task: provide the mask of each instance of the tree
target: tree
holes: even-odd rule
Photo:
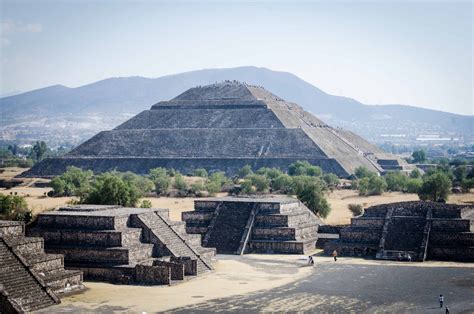
[[[367,167],[363,166],[360,166],[355,169],[355,173],[354,173],[357,178],[360,179],[371,176],[377,174],[374,172],[370,171]]]
[[[90,188],[90,184],[93,177],[93,172],[89,170],[85,171],[77,167],[69,166],[63,174],[52,179],[50,185],[53,189],[53,190],[50,196],[75,196],[82,197],[89,192]]]
[[[140,208],[151,208],[152,206],[152,204],[150,200],[145,200],[147,199],[143,200],[142,201],[140,205]]]
[[[176,174],[174,180],[173,187],[180,191],[185,192],[187,192],[188,188],[188,186],[183,176],[179,174]]]
[[[165,168],[154,168],[149,171],[149,176],[148,174],[149,179],[153,182],[155,187],[155,191],[157,195],[161,195],[166,194],[169,188],[171,181],[170,177],[167,174],[167,172]]]
[[[206,178],[208,177],[208,173],[207,173],[206,169],[202,168],[199,168],[194,170],[193,175],[199,177]]]
[[[337,186],[340,182],[340,181],[336,174],[330,173],[323,175],[323,180],[325,181],[328,186],[332,186],[333,187]]]
[[[190,190],[194,195],[199,196],[201,195],[201,192],[206,191],[206,187],[202,181],[195,181],[197,182],[192,183],[190,187]]]
[[[426,154],[424,150],[417,150],[412,153],[412,157],[413,163],[422,163],[426,161]]]
[[[420,199],[425,200],[437,201],[442,200],[446,200],[450,191],[451,185],[451,181],[449,177],[444,173],[440,171],[431,174],[423,177],[423,183],[418,193]]]
[[[16,220],[23,221],[28,224],[33,218],[32,211],[29,209],[25,199],[23,197],[16,195],[6,195],[0,194],[0,216],[5,219],[11,219]]]
[[[359,195],[379,195],[383,193],[386,189],[387,188],[387,184],[383,178],[376,175],[370,175],[372,176],[362,178],[358,181],[359,191]]]
[[[45,154],[48,150],[48,148],[45,142],[43,141],[37,141],[33,147],[32,146],[32,151],[33,159],[37,161],[39,161],[43,159]]]
[[[247,176],[247,179],[251,181],[252,185],[255,186],[255,190],[258,192],[264,192],[268,191],[269,185],[270,185],[269,180],[266,176],[257,174],[255,174]]]
[[[252,168],[250,165],[245,165],[245,166],[241,168],[238,172],[238,176],[241,178],[244,178],[253,173]]]
[[[139,198],[142,196],[139,190],[129,181],[124,181],[119,175],[109,172],[96,177],[92,184],[91,191],[81,202],[87,204],[121,205],[131,207],[135,207]]]
[[[296,184],[296,191],[298,199],[314,213],[324,218],[328,216],[331,209],[328,202],[324,196],[324,191],[325,187],[321,180],[310,180],[306,178],[301,178]]]
[[[322,169],[319,167],[312,165],[307,161],[295,161],[297,162],[291,164],[288,169],[288,174],[291,176],[298,176],[302,175],[313,176],[321,176],[322,174]]]
[[[279,191],[286,194],[291,194],[293,190],[293,181],[292,177],[287,174],[281,174],[273,180],[272,179],[271,186],[273,191]]]
[[[248,195],[248,194],[252,194],[254,191],[254,187],[251,180],[247,179],[245,179],[245,180],[241,182],[241,194]]]
[[[283,174],[283,173],[280,169],[276,168],[274,168],[262,167],[256,171],[257,174],[266,176],[268,179],[272,180]]]
[[[423,182],[424,181],[420,178],[411,178],[407,181],[406,188],[406,192],[409,193],[418,193],[422,186]]]
[[[393,191],[404,191],[406,187],[406,185],[408,181],[408,177],[398,171],[392,171],[394,172],[389,172],[384,176],[387,186],[388,190]]]
[[[416,168],[412,170],[410,174],[410,178],[421,178],[421,173],[418,168]]]

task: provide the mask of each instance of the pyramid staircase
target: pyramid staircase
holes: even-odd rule
[[[195,201],[195,211],[183,212],[182,218],[186,223],[186,229],[188,233],[199,234],[203,236],[203,246],[216,248],[217,253],[226,254],[263,253],[302,254],[315,249],[317,237],[317,229],[322,222],[296,199],[286,198],[249,198],[228,197]]]
[[[49,253],[59,253],[64,254],[67,268],[83,270],[85,279],[125,284],[171,284],[187,278],[212,270],[212,259],[215,254],[215,250],[200,247],[200,238],[195,235],[187,235],[183,223],[170,221],[168,210],[158,209],[124,208],[117,206],[84,205],[62,208],[57,211],[39,214],[36,226],[29,230],[29,234],[44,236],[46,249]]]
[[[340,230],[339,239],[325,244],[325,253],[330,254],[336,249],[341,256],[367,256],[387,260],[396,260],[401,256],[410,255],[413,261],[423,261],[427,259],[462,261],[474,261],[474,234],[470,230],[470,220],[461,218],[461,212],[467,206],[418,201],[420,202],[405,202],[373,206],[366,209],[363,216],[352,218],[350,226]]]

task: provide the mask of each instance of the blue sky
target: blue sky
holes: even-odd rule
[[[14,1],[1,0],[0,67],[0,93],[30,90],[56,84],[76,87],[109,77],[132,76],[156,77],[192,70],[250,65],[290,72],[331,94],[351,97],[368,104],[398,103],[465,114],[474,114],[473,93],[473,2],[350,1],[284,2],[191,2],[173,1]]]

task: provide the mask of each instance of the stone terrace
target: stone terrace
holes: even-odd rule
[[[474,234],[470,229],[470,219],[462,219],[462,211],[474,211],[473,206],[467,206],[417,201],[378,205],[367,208],[363,216],[352,218],[350,227],[341,229],[339,240],[326,243],[325,250],[329,255],[335,248],[342,256],[371,256],[380,259],[395,259],[400,255],[410,254],[414,260],[422,261],[426,259],[437,260],[466,261],[474,262]]]
[[[45,248],[47,252],[64,254],[67,268],[83,270],[85,279],[127,284],[169,284],[208,271],[212,269],[212,259],[216,250],[201,248],[200,243],[200,237],[193,235],[186,235],[184,223],[169,221],[168,210],[160,209],[125,208],[116,206],[84,205],[62,208],[56,211],[40,214],[34,227],[28,230],[28,234],[45,237]]]
[[[317,238],[317,230],[321,222],[312,212],[296,199],[286,198],[250,198],[227,197],[223,198],[214,198],[195,201],[195,211],[182,212],[182,220],[186,222],[186,229],[188,233],[201,234],[203,246],[216,248],[218,253],[230,254],[263,253],[303,254],[314,249]]]

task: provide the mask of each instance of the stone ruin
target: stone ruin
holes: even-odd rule
[[[322,223],[309,209],[296,199],[288,198],[252,198],[227,197],[195,200],[195,211],[182,212],[182,220],[186,222],[186,231],[191,234],[196,234],[202,236],[202,246],[216,248],[217,253],[226,254],[261,253],[302,254],[314,250],[317,239],[318,226]]]
[[[364,166],[372,171],[380,173],[391,170],[408,170],[409,165],[395,156],[384,152],[352,132],[329,126],[296,104],[285,101],[262,88],[231,81],[190,89],[171,100],[159,102],[112,130],[101,132],[77,147],[63,157],[45,159],[21,175],[28,177],[49,177],[62,174],[69,165],[100,172],[113,170],[147,174],[150,169],[158,167],[173,168],[187,174],[198,168],[204,168],[209,172],[224,171],[231,176],[248,163],[255,169],[262,167],[275,167],[286,171],[288,166],[298,160],[305,160],[341,177],[346,177],[353,173],[357,167]]]
[[[0,272],[0,313],[13,313],[34,311],[60,302],[59,297],[63,295],[82,290],[82,272],[75,270],[65,270],[63,255],[45,253],[43,239],[36,237],[25,237],[25,226],[22,222],[10,221],[0,221],[0,259],[1,263]]]
[[[81,205],[61,208],[56,211],[41,213],[38,217],[35,225],[27,230],[30,236],[40,236],[44,238],[46,252],[56,254],[64,254],[65,267],[82,271],[85,279],[123,284],[144,284],[157,285],[164,284],[168,285],[212,270],[215,250],[201,247],[201,240],[199,235],[188,235],[185,230],[184,223],[170,220],[168,210],[162,209],[127,208],[116,206],[94,205]]]
[[[400,255],[405,256],[409,254],[414,261],[437,260],[474,262],[474,234],[471,229],[471,220],[464,217],[469,213],[473,214],[474,206],[468,206],[419,201],[378,205],[367,208],[362,216],[352,218],[350,226],[340,230],[339,239],[325,243],[325,251],[328,255],[336,249],[341,256],[367,256],[381,259],[396,260]]]

